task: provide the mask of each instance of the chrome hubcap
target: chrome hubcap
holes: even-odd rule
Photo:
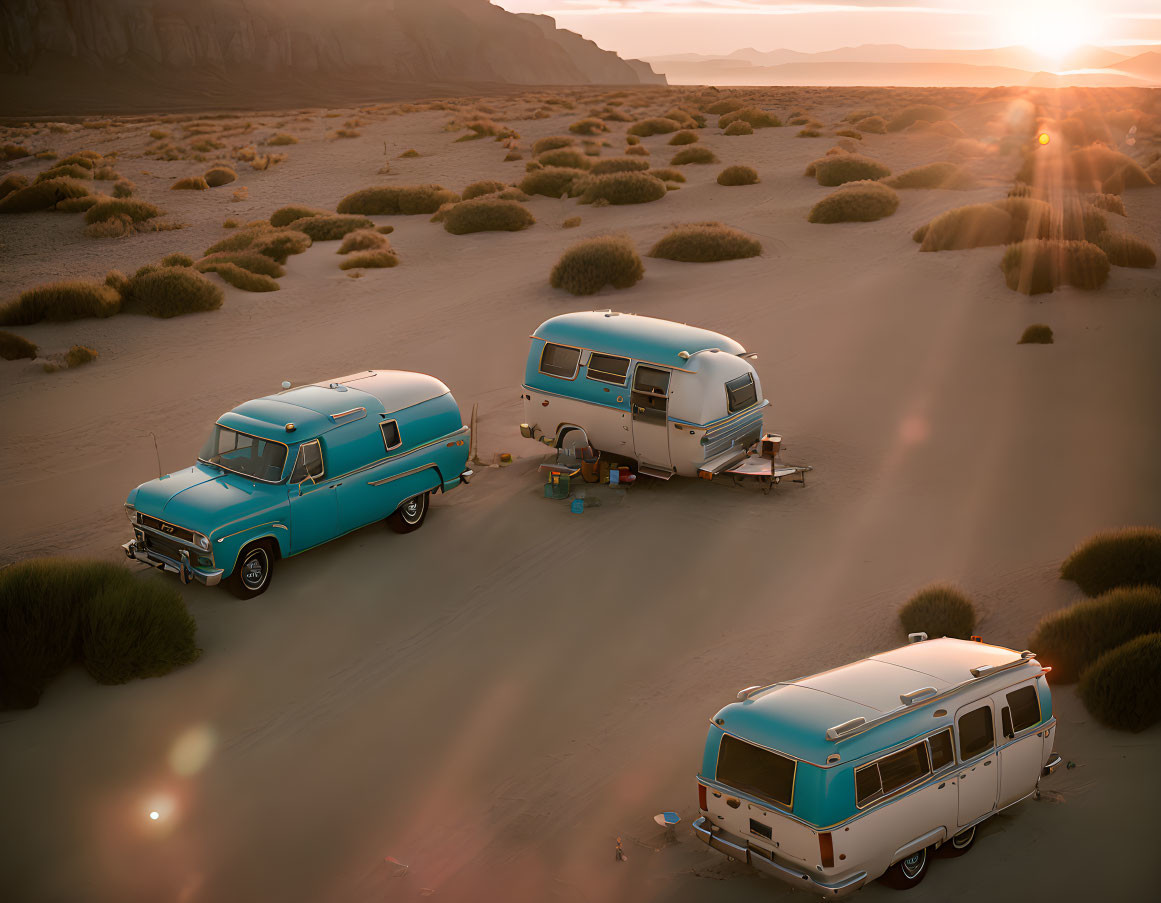
[[[414,498],[405,503],[403,510],[403,515],[406,520],[410,522],[417,520],[420,512],[421,506],[419,499]]]
[[[921,872],[925,861],[925,850],[918,853],[914,854],[903,861],[902,865],[902,869],[905,875],[909,878],[914,878]]]
[[[244,562],[241,575],[244,585],[250,589],[258,589],[265,581],[267,569],[267,561],[265,553],[259,550],[249,556]]]

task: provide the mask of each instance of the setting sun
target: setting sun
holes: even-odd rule
[[[1031,0],[1015,10],[1005,13],[1001,21],[1001,36],[1007,42],[1025,46],[1055,61],[1060,61],[1084,44],[1092,43],[1099,39],[1100,23],[1084,2],[1053,2],[1049,0]]]

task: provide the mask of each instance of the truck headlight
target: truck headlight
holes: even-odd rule
[[[207,536],[200,534],[195,534],[194,540],[196,545],[203,550],[209,550],[210,546],[210,541]]]
[[[124,506],[125,513],[131,524],[136,524],[136,507],[126,502]]]

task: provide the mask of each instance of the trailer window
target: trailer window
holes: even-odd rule
[[[728,410],[731,414],[744,409],[756,403],[756,388],[752,374],[748,373],[725,383],[728,401]]]
[[[716,779],[720,782],[776,805],[788,808],[792,806],[793,788],[796,765],[795,760],[753,745],[729,735],[724,735],[719,748]]]
[[[580,349],[568,346],[546,343],[542,353],[540,364],[540,372],[566,379],[573,379],[577,372],[580,356]]]
[[[1037,724],[1041,721],[1041,716],[1038,696],[1034,686],[1028,685],[1006,695],[1011,712],[1012,728],[1014,732],[1019,732]]]
[[[384,442],[385,450],[390,451],[399,447],[402,443],[397,421],[393,420],[381,422],[380,426]]]
[[[951,728],[929,737],[932,771],[937,771],[951,763],[954,759],[951,732]]]
[[[960,761],[967,761],[983,753],[991,748],[994,742],[994,727],[991,708],[985,705],[962,716],[958,719],[959,733]]]
[[[629,364],[629,359],[621,357],[599,354],[594,352],[590,356],[587,368],[587,378],[619,385],[624,385]]]

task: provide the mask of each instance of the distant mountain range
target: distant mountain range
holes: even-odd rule
[[[1086,45],[1059,60],[1051,60],[1030,49],[1018,46],[976,50],[948,50],[913,48],[893,44],[865,45],[813,53],[781,49],[764,52],[748,47],[725,55],[681,54],[648,58],[654,69],[665,74],[671,84],[753,85],[976,86],[1018,85],[1147,86],[1161,85],[1161,52],[1151,47],[1124,47],[1117,50]]]
[[[574,33],[559,28],[548,16],[514,14],[481,0],[4,0],[0,4],[0,115],[36,115],[88,111],[121,112],[304,105],[391,99],[462,90],[465,86],[631,84],[665,84],[665,79],[640,60],[625,60]]]

